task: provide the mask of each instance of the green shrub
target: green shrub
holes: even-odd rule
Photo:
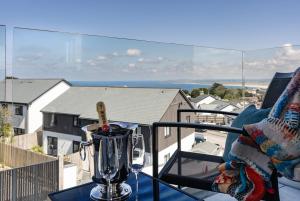
[[[40,146],[34,146],[31,148],[31,152],[32,150],[33,152],[43,154],[43,148]]]

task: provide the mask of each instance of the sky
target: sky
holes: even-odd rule
[[[200,45],[216,47],[243,49],[253,49],[278,46],[288,43],[296,44],[300,44],[300,26],[299,15],[300,1],[294,0],[253,0],[249,1],[233,0],[153,0],[149,1],[143,0],[65,0],[0,0],[0,24],[23,27],[82,33],[112,36],[131,38],[155,41]]]
[[[300,23],[297,13],[300,7],[300,1],[254,0],[250,1],[230,0],[184,0],[145,1],[137,0],[108,1],[96,0],[82,1],[76,0],[25,0],[21,1],[9,0],[0,0],[0,24],[6,25],[7,35],[7,66],[13,66],[12,75],[27,77],[62,77],[72,80],[167,80],[188,79],[192,80],[209,79],[232,79],[241,78],[241,51],[217,49],[189,46],[192,44],[202,46],[247,50],[279,46],[284,48],[259,50],[246,52],[245,59],[245,70],[249,79],[270,77],[277,71],[290,71],[300,64],[300,46],[292,46],[287,44],[299,44]],[[165,42],[169,44],[91,36],[91,35],[112,36],[123,38]],[[3,43],[0,37],[0,67],[3,66]],[[18,27],[66,32],[62,33],[20,29],[13,28]],[[89,36],[71,33],[91,34]],[[177,45],[173,43],[182,44],[189,45]]]

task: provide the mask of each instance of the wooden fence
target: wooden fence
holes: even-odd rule
[[[32,165],[55,160],[57,158],[44,155],[22,149],[6,144],[0,143],[0,164],[1,162],[10,167],[14,168]]]
[[[40,201],[47,200],[48,193],[54,192],[58,190],[59,182],[59,163],[58,159],[35,153],[0,143],[0,163],[4,163],[4,164],[13,168],[5,171],[0,171],[0,201]]]
[[[232,117],[224,115],[220,116],[216,115],[212,114],[214,115],[199,115],[197,116],[198,120],[198,121],[202,122],[213,123],[222,125],[231,124],[231,123],[234,118],[235,117]]]
[[[35,146],[42,146],[42,132],[40,131],[37,132],[28,134],[18,135],[14,136],[12,144],[13,146],[18,147],[24,149],[30,149]]]

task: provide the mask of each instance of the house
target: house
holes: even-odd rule
[[[83,133],[80,128],[86,125],[97,122],[98,116],[96,109],[96,103],[101,100],[106,104],[107,115],[109,121],[116,121],[138,123],[140,127],[135,131],[143,134],[146,142],[146,152],[150,155],[152,149],[151,138],[151,126],[153,122],[166,121],[176,121],[176,112],[178,108],[193,108],[193,107],[182,91],[178,89],[137,88],[107,87],[71,87],[62,95],[57,98],[42,110],[44,118],[43,127],[43,144],[44,152],[53,155],[66,155],[78,151],[80,141],[84,140],[82,137]],[[177,135],[177,128],[159,128],[159,160],[161,164],[167,161],[176,149]],[[194,129],[182,129],[182,150],[190,150],[194,141]],[[181,118],[190,122],[194,122],[195,117],[191,114],[185,114]]]
[[[194,104],[195,108],[198,108],[199,109],[201,104],[210,104],[214,101],[218,99],[217,98],[211,95],[210,95],[202,94],[204,95],[200,95],[195,98],[191,98],[191,102]]]
[[[224,101],[220,100],[215,100],[207,104],[200,104],[198,108],[200,109],[209,110],[224,111],[228,112],[232,112],[240,108],[237,107],[237,106],[229,102]],[[231,124],[232,120],[233,120],[232,117],[225,115],[221,114],[205,113],[198,113],[198,121],[203,122],[211,123],[216,124],[223,124],[221,125],[227,124]]]
[[[239,108],[243,108],[247,107],[250,103],[246,100],[245,101],[246,97],[243,101],[243,99],[239,100],[238,99],[236,100],[230,100],[230,103],[235,106]]]
[[[70,83],[62,79],[24,79],[10,78],[0,82],[0,88],[5,90],[0,90],[0,102],[2,107],[7,107],[11,114],[12,124],[16,135],[28,133],[32,133],[42,127],[42,113],[39,111],[70,88]]]

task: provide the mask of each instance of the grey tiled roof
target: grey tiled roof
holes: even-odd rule
[[[237,107],[229,102],[227,102],[220,100],[216,100],[211,103],[209,104],[200,104],[200,108],[202,109],[211,110],[219,110],[219,111],[230,105],[231,105],[237,108]]]
[[[56,85],[61,82],[65,80],[61,79],[7,79],[6,82],[6,88],[7,90],[5,98],[5,82],[3,79],[0,83],[0,101],[5,102],[11,102],[29,104]]]
[[[91,119],[98,119],[98,116],[96,112],[96,103],[99,101],[103,101],[106,105],[109,120],[114,121],[133,122],[131,123],[150,124],[160,120],[175,97],[179,93],[179,89],[168,89],[134,88],[106,87],[72,87],[44,108],[41,110],[44,112],[69,114],[78,115],[82,118]]]
[[[217,105],[216,110],[221,110],[229,105],[232,105],[228,102],[227,102],[219,100],[216,100],[211,103]]]

